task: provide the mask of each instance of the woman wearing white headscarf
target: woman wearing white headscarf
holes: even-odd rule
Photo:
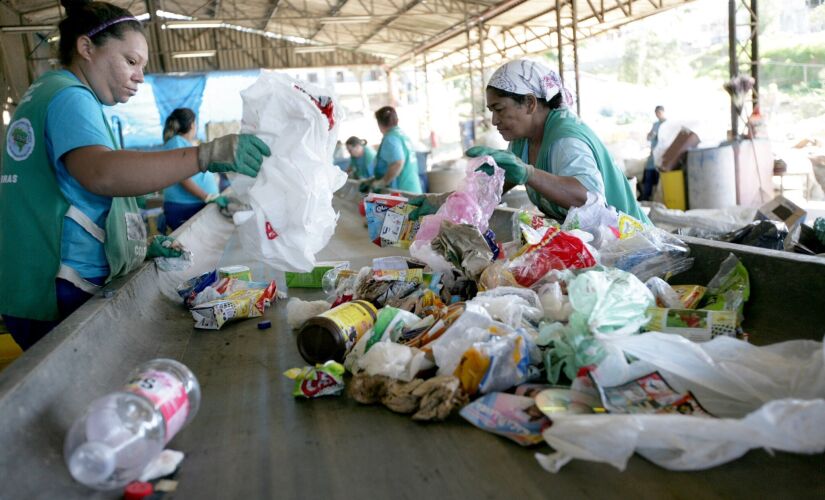
[[[469,149],[466,154],[471,157],[491,155],[506,173],[505,178],[510,188],[514,185],[525,185],[530,199],[540,210],[550,217],[563,220],[569,208],[581,206],[586,202],[588,192],[599,194],[612,206],[646,223],[650,221],[636,202],[634,193],[622,172],[614,163],[606,148],[591,129],[580,120],[569,108],[573,103],[573,97],[562,84],[556,72],[537,62],[526,60],[516,60],[499,67],[489,81],[486,90],[487,106],[492,113],[492,123],[509,143],[508,152],[479,146]]]

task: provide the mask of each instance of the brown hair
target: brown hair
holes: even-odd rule
[[[190,108],[177,108],[170,113],[165,122],[163,137],[164,143],[176,135],[183,134],[190,132],[195,122],[195,114]]]
[[[356,136],[351,136],[346,140],[345,145],[350,147],[354,147],[358,145],[366,146],[367,142],[367,141]]]
[[[375,116],[377,121],[379,125],[386,127],[394,127],[398,125],[398,117],[396,111],[393,107],[389,106],[384,106],[375,112]]]
[[[66,17],[59,24],[60,39],[59,44],[59,54],[60,62],[66,66],[70,64],[75,53],[77,39],[81,36],[89,36],[95,46],[103,46],[111,36],[123,40],[126,31],[136,31],[144,35],[142,24],[126,9],[104,2],[98,2],[86,0],[60,0],[66,11]]]

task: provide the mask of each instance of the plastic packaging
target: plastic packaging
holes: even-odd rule
[[[327,245],[334,232],[338,215],[332,207],[333,193],[345,184],[347,175],[333,164],[332,160],[342,114],[337,101],[331,98],[328,91],[281,73],[263,72],[252,86],[242,92],[243,106],[242,132],[255,134],[269,145],[273,155],[265,158],[257,178],[237,176],[232,180],[234,189],[240,201],[253,207],[253,215],[243,221],[236,217],[241,245],[255,259],[282,270],[297,271],[310,271],[315,264],[315,254]]]
[[[491,393],[480,398],[461,409],[460,415],[478,428],[506,437],[523,446],[535,445],[543,441],[541,432],[550,425],[550,421],[539,412],[532,398],[503,393]]]
[[[675,236],[654,227],[648,227],[644,230],[636,233],[631,237],[606,243],[599,250],[602,265],[613,267],[629,272],[637,276],[642,281],[646,281],[655,275],[666,279],[670,276],[689,269],[693,263],[693,259],[689,257],[689,246]]]
[[[701,308],[720,311],[725,310],[737,312],[740,323],[743,317],[744,304],[749,298],[750,293],[749,276],[747,270],[735,255],[731,253],[722,263],[717,273],[708,284],[707,289]]]
[[[554,228],[549,227],[539,244],[530,246],[510,263],[510,270],[518,283],[525,287],[530,287],[552,270],[577,269],[589,268],[596,265],[596,260],[582,240],[575,236]]]
[[[614,208],[606,204],[605,199],[599,194],[588,192],[586,203],[580,207],[570,207],[562,227],[565,231],[579,229],[590,233],[593,237],[592,245],[598,249],[606,242],[618,239],[618,223],[619,215]]]
[[[425,216],[415,237],[415,241],[428,242],[435,238],[440,230],[442,221],[447,220],[457,224],[468,224],[474,226],[483,234],[488,228],[489,220],[493,212],[500,202],[504,181],[504,171],[497,166],[491,157],[478,157],[468,161],[465,177],[459,189],[449,196],[435,214]],[[494,165],[494,172],[492,176],[477,170],[480,166],[488,163]]]
[[[623,471],[634,450],[655,464],[673,470],[702,470],[735,460],[754,448],[813,454],[825,452],[825,349],[822,342],[795,340],[759,347],[728,337],[718,337],[706,343],[695,343],[678,336],[659,333],[649,333],[606,341],[616,349],[616,356],[625,366],[620,370],[603,370],[601,364],[592,375],[601,384],[609,387],[622,384],[657,369],[678,391],[689,390],[699,398],[706,410],[721,418],[711,419],[680,415],[565,415],[553,419],[553,426],[543,432],[545,439],[557,452],[550,455],[536,455],[545,470],[556,472],[573,458],[608,463]],[[636,361],[627,363],[628,356]]]
[[[146,466],[180,430],[194,418],[200,403],[200,386],[194,374],[184,365],[171,359],[156,359],[141,365],[135,369],[122,389],[93,401],[83,416],[77,419],[69,431],[64,446],[64,457],[72,477],[79,482],[95,489],[106,490],[122,487],[139,477]]]
[[[683,304],[678,293],[665,281],[658,277],[652,277],[645,282],[645,284],[654,296],[659,307],[674,308],[682,308]]]
[[[703,342],[708,341],[718,336],[724,336],[735,337],[737,332],[737,317],[735,311],[724,311],[698,310],[678,308],[649,308],[648,312],[651,319],[645,327],[646,330],[677,334],[695,342]]]
[[[292,368],[284,372],[284,375],[295,382],[292,393],[294,397],[313,398],[325,396],[337,396],[343,393],[345,387],[343,376],[345,369],[340,363],[330,360],[323,364],[318,364],[314,367],[308,366],[301,368]]]

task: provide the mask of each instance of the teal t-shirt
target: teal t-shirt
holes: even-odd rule
[[[375,166],[374,162],[375,158],[375,150],[369,146],[363,146],[364,152],[360,158],[350,157],[350,166],[354,171],[358,179],[364,179],[373,176]]]
[[[201,199],[187,191],[179,182],[163,190],[163,196],[164,202],[184,204],[191,204],[204,203]],[[219,192],[217,182],[213,173],[209,172],[204,172],[193,175],[190,179],[208,194],[216,194]],[[176,135],[163,144],[162,150],[170,150],[189,147],[193,145],[186,139],[180,135]]]
[[[63,161],[63,155],[75,149],[87,146],[103,146],[114,150],[113,138],[108,131],[102,111],[102,104],[87,90],[76,87],[68,87],[57,93],[48,105],[45,128],[45,139],[48,158],[54,166],[58,185],[67,202],[80,210],[101,228],[105,227],[106,218],[111,206],[112,198],[89,192],[69,173]],[[61,262],[76,270],[84,278],[99,278],[108,276],[109,268],[103,244],[95,238],[68,216],[64,221],[61,239]],[[62,70],[65,75],[77,79],[70,71]]]
[[[404,160],[402,170],[388,187],[412,193],[423,193],[418,175],[418,166],[416,156],[410,141],[397,126],[385,135],[377,154],[374,173],[376,178],[381,178],[386,174],[389,165],[400,160]]]

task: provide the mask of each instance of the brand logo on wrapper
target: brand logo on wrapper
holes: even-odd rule
[[[306,396],[311,397],[323,392],[326,389],[338,385],[338,381],[333,377],[326,373],[318,371],[320,372],[316,372],[315,377],[305,378],[301,384],[301,390]]]
[[[267,221],[265,225],[266,235],[269,240],[273,240],[278,237],[278,233],[275,231],[273,227],[269,221]]]
[[[31,154],[35,145],[35,136],[32,125],[27,118],[22,118],[12,123],[9,127],[6,140],[7,152],[14,160],[21,161],[27,159]]]

